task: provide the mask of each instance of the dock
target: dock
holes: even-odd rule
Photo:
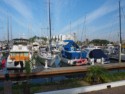
[[[29,78],[31,79],[34,78],[38,78],[42,77],[40,78],[50,77],[62,75],[68,75],[82,73],[87,72],[89,67],[91,67],[91,65],[88,65],[84,66],[74,66],[66,67],[52,68],[44,69],[38,72],[32,73],[29,74]],[[125,69],[125,63],[112,63],[110,64],[104,64],[103,65],[101,64],[97,66],[101,66],[108,70],[116,70]],[[10,80],[23,80],[27,78],[27,74],[25,73],[14,73],[16,74],[12,73],[14,74],[9,74]],[[2,74],[0,74],[0,80],[5,80],[5,76]],[[95,66],[94,64],[93,66]]]

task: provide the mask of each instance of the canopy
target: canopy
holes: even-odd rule
[[[75,50],[80,48],[79,47],[73,40],[64,40],[64,42],[68,42],[65,46],[64,44],[64,49],[68,51],[72,50],[71,49],[71,47],[74,47]]]

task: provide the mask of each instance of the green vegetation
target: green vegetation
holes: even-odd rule
[[[108,45],[106,44],[112,43],[112,44],[114,43],[107,40],[97,39],[96,39],[89,41],[87,38],[87,40],[83,42],[79,41],[75,42],[79,45],[82,45],[93,44],[97,46]]]
[[[121,71],[116,71],[112,72],[108,71],[102,67],[100,66],[91,66],[88,70],[88,71],[86,75],[85,80],[91,84],[95,84],[109,82],[123,80],[125,80],[125,72],[123,71],[119,72]]]
[[[4,52],[2,53],[3,57],[6,57],[6,53]]]
[[[28,75],[32,72],[31,71],[30,61],[26,61],[25,64],[25,68],[27,76],[30,76]]]
[[[88,70],[88,71],[85,78],[87,82],[92,83],[90,84],[95,84],[100,83],[109,82],[110,81],[109,76],[109,74],[107,70],[102,67],[98,66],[91,66]]]
[[[83,86],[86,86],[91,85],[83,80],[85,79],[66,79],[68,80],[64,80],[59,82],[49,82],[42,84],[41,83],[37,84],[29,84],[30,88],[30,94],[33,94],[37,92],[41,92],[55,90],[63,89],[72,88]],[[27,87],[24,87],[24,84],[15,84],[17,85],[13,85],[12,90],[13,88],[13,94],[25,94],[23,92],[25,91],[22,89]],[[4,94],[2,93],[1,92],[3,91],[0,91],[1,94]],[[3,89],[3,88],[0,89],[1,90]],[[28,92],[27,94],[29,94]]]
[[[30,62],[32,61],[26,61],[25,64],[25,68],[27,76],[27,78],[26,82],[24,82],[22,83],[23,87],[23,92],[25,92],[25,94],[30,94],[30,89],[29,80],[29,76],[31,72],[31,63]]]
[[[31,42],[33,42],[37,39],[41,39],[45,41],[46,43],[47,39],[46,37],[41,37],[35,36],[33,37],[32,37],[28,40]]]
[[[79,45],[83,45],[83,42],[79,41],[75,42]]]
[[[107,40],[103,40],[99,39],[95,39],[90,42],[91,43],[95,45],[99,45],[100,46],[105,45],[111,43]]]
[[[109,77],[111,80],[112,81],[125,80],[125,72],[121,71],[123,72],[118,72],[110,73]]]
[[[37,92],[42,92],[56,90],[71,88],[79,87],[83,86],[87,86],[92,84],[96,84],[108,82],[123,80],[125,80],[125,72],[123,71],[108,71],[102,67],[100,66],[91,66],[88,70],[88,71],[85,76],[84,78],[72,78],[61,81],[51,82],[44,83],[34,84],[29,84],[26,87],[27,84],[20,84],[13,85],[13,94],[23,94],[24,90],[24,88],[28,87],[28,86],[31,88],[29,88],[30,90],[30,94],[33,94]],[[4,94],[2,93],[1,92],[3,92],[3,87],[1,88],[0,89],[0,94]],[[27,73],[29,73],[29,67],[26,69],[28,70]]]

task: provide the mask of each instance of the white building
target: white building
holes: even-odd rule
[[[70,34],[64,35],[65,34],[61,34],[57,35],[51,37],[55,39],[56,37],[56,41],[71,40],[75,40],[76,38],[74,34]]]

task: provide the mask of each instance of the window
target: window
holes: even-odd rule
[[[12,56],[15,56],[15,53],[14,52],[9,54]]]
[[[23,53],[20,53],[20,56],[23,56]]]
[[[26,52],[25,51],[24,56],[28,56],[28,53]]]

